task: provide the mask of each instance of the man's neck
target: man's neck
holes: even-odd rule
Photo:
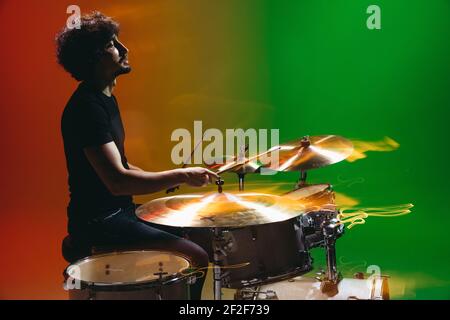
[[[113,91],[116,84],[116,79],[114,79],[106,85],[102,91],[103,93],[109,97],[111,97]]]
[[[115,78],[111,80],[100,80],[96,79],[92,80],[86,80],[89,86],[90,86],[101,92],[106,95],[106,96],[111,97],[113,91],[116,84],[116,80]]]

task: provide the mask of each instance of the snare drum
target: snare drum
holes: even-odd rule
[[[167,252],[142,250],[144,251],[125,251],[96,255],[82,259],[68,266],[64,272],[65,280],[65,289],[69,291],[69,299],[76,300],[170,300],[176,299],[183,300],[189,299],[189,284],[190,277],[185,272],[190,266],[188,260],[175,254]]]
[[[312,264],[310,256],[304,245],[305,242],[302,229],[299,224],[299,220],[296,218],[285,221],[242,228],[234,228],[225,233],[225,237],[230,244],[226,255],[224,268],[225,274],[223,286],[230,288],[239,288],[264,283],[270,283],[284,279],[288,279],[307,272],[312,269]]]

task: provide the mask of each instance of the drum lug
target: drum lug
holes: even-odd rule
[[[252,225],[251,230],[252,241],[256,241],[257,239],[257,231],[255,227],[253,226]]]
[[[187,281],[186,279],[188,285],[192,285],[196,283],[197,277],[194,275],[190,275],[192,276],[188,276],[187,279]]]

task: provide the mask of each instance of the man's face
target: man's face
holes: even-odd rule
[[[117,36],[115,36],[105,45],[105,55],[101,58],[99,63],[100,67],[106,71],[106,73],[111,74],[115,77],[124,74],[131,72],[131,68],[128,62],[128,54],[129,50],[118,40]]]

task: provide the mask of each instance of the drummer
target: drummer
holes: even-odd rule
[[[61,127],[69,179],[70,201],[68,207],[68,230],[72,242],[77,246],[107,246],[115,249],[129,247],[143,246],[148,249],[155,249],[176,252],[188,257],[195,268],[208,266],[208,255],[200,246],[183,238],[140,221],[135,215],[135,205],[132,200],[132,195],[149,194],[185,183],[191,186],[202,187],[218,177],[214,172],[199,167],[155,172],[147,172],[129,163],[125,155],[124,146],[125,134],[117,101],[112,92],[116,85],[116,78],[131,71],[128,59],[128,50],[118,38],[119,30],[118,23],[98,12],[81,16],[81,29],[64,28],[56,37],[58,63],[80,83],[66,105],[62,117]],[[192,298],[199,300],[204,279],[198,281],[192,293]]]

